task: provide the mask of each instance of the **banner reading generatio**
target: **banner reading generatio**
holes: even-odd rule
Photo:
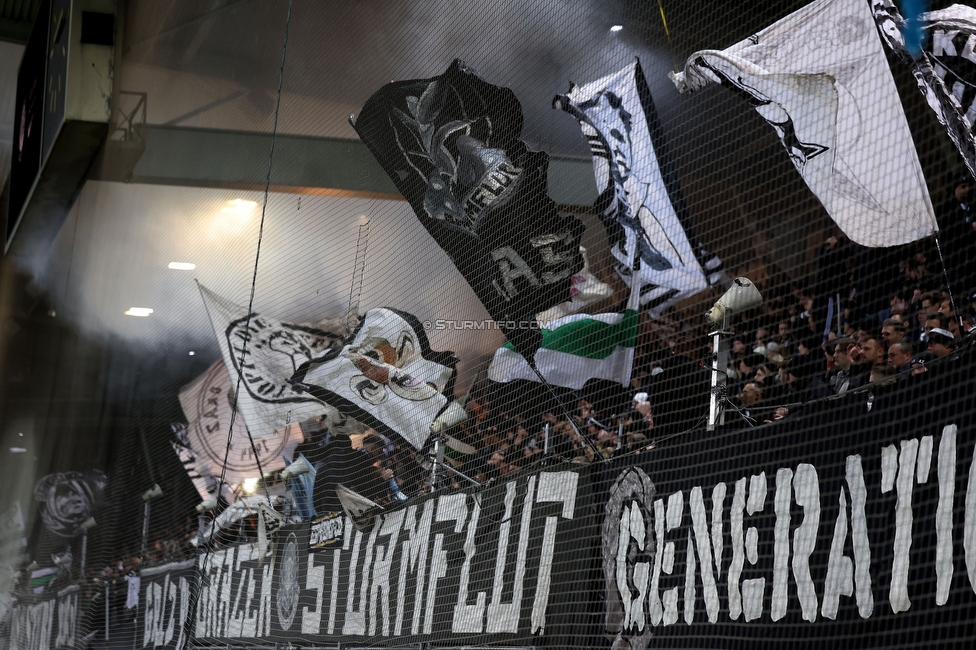
[[[878,390],[869,412],[863,392],[836,403],[807,407],[808,412],[773,425],[713,435],[687,436],[678,444],[668,444],[608,469],[601,499],[606,505],[602,528],[604,609],[601,634],[612,647],[783,647],[892,647],[923,640],[938,647],[972,647],[976,597],[976,429],[971,411],[972,380],[945,376],[946,381],[912,378]]]

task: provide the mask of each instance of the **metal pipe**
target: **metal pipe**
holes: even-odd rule
[[[712,367],[708,422],[707,431],[714,431],[716,427],[725,424],[724,402],[727,398],[726,393],[726,383],[727,379],[726,370],[728,365],[729,337],[733,334],[727,330],[727,317],[723,316],[722,328],[712,332],[714,359]]]
[[[144,560],[146,555],[150,512],[150,500],[144,500],[144,512],[142,534],[142,539],[140,561]]]

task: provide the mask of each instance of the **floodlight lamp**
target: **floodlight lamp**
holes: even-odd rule
[[[142,494],[142,499],[146,502],[150,501],[163,495],[163,491],[158,484],[154,484],[153,486]]]
[[[312,470],[307,461],[303,458],[299,458],[298,460],[292,463],[282,470],[280,475],[282,480],[287,480],[307,473]]]
[[[749,279],[742,277],[738,277],[733,280],[731,288],[723,295],[705,315],[706,320],[713,326],[721,325],[726,317],[734,313],[740,313],[761,305],[763,300],[759,291]]]
[[[84,521],[80,526],[81,530],[86,533],[96,526],[97,523],[94,517],[90,517]]]
[[[35,561],[33,561],[25,567],[25,570],[31,572],[35,571],[40,568],[40,565]]]
[[[52,554],[51,558],[56,567],[62,568],[71,565],[73,560],[72,556],[70,552],[67,551],[59,554]]]

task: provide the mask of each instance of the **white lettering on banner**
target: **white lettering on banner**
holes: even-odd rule
[[[937,536],[936,559],[937,587],[936,604],[940,606],[945,605],[948,600],[949,590],[952,574],[952,515],[955,483],[956,447],[956,425],[952,424],[943,429],[938,455],[939,500],[936,515],[936,528]]]
[[[198,561],[198,569],[202,579],[199,588],[195,626],[195,636],[199,638],[225,637],[234,638],[255,638],[270,635],[272,605],[273,553],[270,549],[263,562],[256,545],[243,545],[201,555]],[[189,589],[187,584],[187,595],[180,607],[188,607]]]
[[[818,603],[815,587],[810,572],[809,559],[815,549],[820,521],[820,494],[818,473],[812,464],[799,464],[794,477],[795,502],[803,508],[803,523],[795,530],[793,538],[794,555],[792,567],[803,619],[809,622],[815,622]]]
[[[185,625],[189,612],[190,586],[186,575],[174,576],[167,572],[160,576],[144,575],[141,580],[143,595],[141,604],[143,620],[143,636],[142,647],[152,647],[169,646],[177,650],[182,650],[186,645],[186,636]]]
[[[607,603],[619,603],[620,614],[607,617],[607,632],[638,647],[646,647],[648,628],[677,623],[679,599],[684,603],[684,622],[693,624],[700,584],[709,623],[717,623],[723,603],[731,620],[757,621],[763,617],[766,576],[742,579],[749,566],[758,566],[760,537],[767,532],[749,524],[749,518],[763,512],[768,491],[765,472],[736,480],[730,505],[726,507],[727,483],[716,483],[711,494],[711,524],[701,485],[688,490],[688,517],[684,512],[685,492],[679,491],[654,501],[653,508],[641,508],[633,495],[611,496],[603,529]],[[843,482],[836,494],[822,495],[817,467],[807,463],[777,470],[773,500],[771,621],[781,621],[793,607],[806,622],[817,622],[818,612],[826,619],[836,620],[844,604],[841,595],[852,599],[860,618],[869,619],[875,611],[867,510],[868,490],[860,454],[846,457]],[[936,544],[933,550],[936,578],[935,605],[947,604],[953,576],[953,505],[955,500],[957,425],[948,424],[938,436],[922,436],[880,448],[880,494],[893,494],[894,531],[888,600],[894,615],[908,610],[913,602],[909,597],[910,555],[915,527],[913,512],[913,486],[928,483],[934,475],[938,481],[938,505],[934,519]],[[963,537],[964,558],[972,591],[976,594],[976,448],[968,474]],[[610,495],[618,493],[623,482],[644,485],[645,492],[654,493],[653,483],[639,468],[631,467],[621,474]],[[814,583],[810,563],[813,553],[828,539],[826,573],[821,584]],[[821,535],[822,498],[836,499],[838,509],[831,536]],[[678,550],[685,551],[684,578],[676,587],[661,580],[673,575]],[[731,561],[725,561],[725,516],[730,523]],[[647,552],[655,553],[649,578],[644,579],[650,563]],[[794,503],[803,513],[794,519]],[[795,589],[796,601],[790,601],[790,591]],[[723,583],[725,603],[720,602]]]
[[[478,592],[476,596],[476,604],[468,605],[468,593],[472,558],[476,553],[475,535],[480,514],[480,503],[475,501],[469,526],[463,549],[465,558],[461,568],[458,600],[455,608],[452,629],[453,633],[481,633],[486,602],[486,592]]]
[[[516,482],[511,482],[506,485],[507,491],[505,499],[505,516],[500,529],[492,595],[492,599],[488,607],[487,633],[505,632],[516,633],[518,628],[518,621],[522,598],[532,501],[536,476],[531,476],[528,480],[528,484],[522,510],[522,515],[516,554],[516,566],[512,590],[512,600],[509,604],[501,602],[508,555],[510,521],[512,514],[512,504],[515,496]]]
[[[497,505],[500,512],[485,526],[483,495],[447,494],[377,517],[370,533],[357,532],[346,518],[343,531],[319,528],[320,537],[328,536],[343,546],[309,552],[298,613],[301,635],[335,634],[384,637],[435,633],[445,595],[452,589],[450,631],[460,634],[545,633],[554,557],[562,524],[575,518],[578,472],[545,472],[506,483]],[[202,577],[196,624],[198,638],[254,638],[270,636],[274,551],[260,561],[256,545],[244,545],[213,552],[198,561]],[[474,567],[494,564],[495,571],[473,590]],[[531,615],[523,605],[524,598],[532,597]],[[340,595],[344,595],[344,608],[339,605]],[[457,566],[453,558],[462,557]]]
[[[790,525],[790,510],[792,499],[792,486],[793,472],[788,468],[780,468],[776,474],[776,489],[774,499],[774,510],[776,518],[774,538],[773,582],[770,613],[772,621],[777,621],[783,618],[787,612],[788,600],[789,533]]]
[[[75,644],[76,629],[78,612],[78,593],[74,592],[62,597],[58,599],[57,612],[58,623],[55,647],[64,647],[73,648]]]
[[[535,595],[531,617],[531,634],[543,633],[545,629],[545,615],[548,607],[552,562],[555,549],[555,540],[559,518],[553,516],[546,516]],[[561,519],[572,519],[575,511],[575,503],[579,476],[575,473],[562,472],[540,474],[537,502],[541,503],[550,502],[563,503],[560,515]]]
[[[51,599],[32,605],[18,607],[11,622],[10,650],[49,650],[51,646],[51,637],[54,621],[55,601]]]
[[[892,575],[889,593],[889,601],[893,613],[907,611],[911,605],[908,593],[909,555],[912,541],[911,537],[913,520],[912,504],[913,480],[919,440],[901,440],[901,449],[896,486],[897,499],[895,517],[895,531],[894,550],[892,562]]]

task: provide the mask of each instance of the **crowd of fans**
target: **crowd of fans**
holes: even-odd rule
[[[940,235],[899,247],[876,249],[862,247],[837,234],[828,235],[816,253],[810,278],[794,282],[767,262],[773,273],[763,287],[763,307],[734,316],[727,373],[727,415],[730,426],[760,425],[792,416],[809,401],[841,395],[871,384],[874,393],[893,382],[907,381],[927,371],[936,360],[960,350],[976,322],[976,229],[972,209],[976,187],[962,178],[939,211]],[[643,323],[629,392],[604,382],[591,382],[581,391],[552,394],[538,385],[478,383],[467,402],[468,420],[448,433],[445,475],[455,488],[508,476],[550,459],[583,464],[653,448],[654,442],[704,427],[708,410],[711,364],[714,355],[701,331],[665,319]],[[309,432],[303,451],[320,470],[316,495],[316,510],[338,511],[342,504],[324,494],[335,492],[333,474],[355,484],[356,491],[384,506],[430,491],[428,451],[419,452],[368,429],[363,436],[336,436],[324,429]]]
[[[951,360],[970,344],[976,324],[976,253],[975,187],[966,179],[957,184],[952,195],[939,211],[941,235],[898,247],[878,249],[863,248],[836,234],[828,235],[816,252],[811,275],[803,281],[791,281],[773,266],[769,280],[761,285],[764,300],[761,308],[734,315],[726,376],[727,427],[758,426],[794,416],[808,403],[860,391],[869,410],[875,394],[898,382],[919,382],[919,376]],[[548,462],[591,463],[648,451],[673,436],[705,429],[714,354],[703,329],[664,319],[642,321],[630,388],[606,381],[590,381],[579,392],[528,382],[477,382],[466,401],[467,420],[447,432],[443,468],[433,472],[431,446],[419,451],[372,429],[331,427],[319,419],[302,423],[304,441],[295,452],[317,470],[309,508],[298,510],[316,517],[343,510],[336,488],[341,484],[385,508],[432,491],[431,476],[440,475],[439,488],[462,488],[507,477]],[[122,583],[140,568],[194,556],[197,546],[197,522],[191,517],[183,528],[151,543],[145,553],[86,573],[90,585]],[[257,538],[256,517],[250,516],[211,540],[222,545]]]

